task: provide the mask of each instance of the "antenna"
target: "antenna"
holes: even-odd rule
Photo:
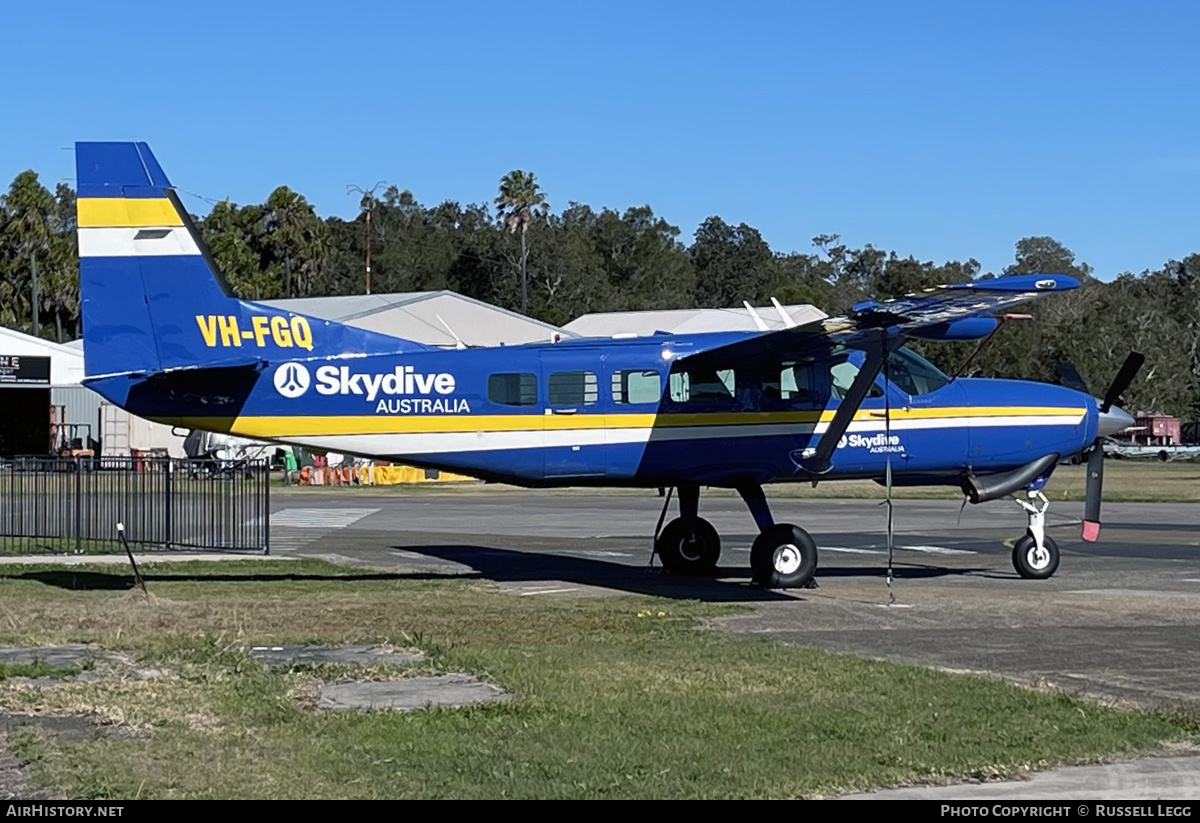
[[[769,328],[748,301],[743,301],[745,307],[754,321],[759,331],[769,331]]]
[[[434,315],[456,341],[456,350],[463,350],[469,348],[455,333],[447,323],[441,318],[440,314],[436,314]]]
[[[796,326],[796,323],[785,310],[784,308],[775,297],[771,297],[771,301],[779,314],[786,328],[792,328]]]

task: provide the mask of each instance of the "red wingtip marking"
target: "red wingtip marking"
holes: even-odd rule
[[[1082,528],[1082,540],[1089,542],[1097,542],[1100,531],[1100,522],[1084,521]]]

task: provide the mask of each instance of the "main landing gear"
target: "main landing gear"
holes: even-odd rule
[[[1040,491],[1031,490],[1026,492],[1027,500],[1014,499],[1026,511],[1028,518],[1027,532],[1015,542],[1012,555],[1013,565],[1020,576],[1027,579],[1049,579],[1058,568],[1060,557],[1059,549],[1055,541],[1044,534],[1044,518],[1050,502]],[[1040,505],[1034,501],[1040,501]]]
[[[816,544],[805,531],[791,524],[775,524],[761,486],[740,486],[738,490],[747,505],[760,531],[751,548],[752,581],[766,588],[801,588],[809,585],[815,573],[818,559]],[[655,540],[655,550],[667,572],[677,575],[706,576],[715,573],[720,552],[720,537],[710,523],[698,516],[699,486],[691,485],[678,487],[680,515],[662,528]]]

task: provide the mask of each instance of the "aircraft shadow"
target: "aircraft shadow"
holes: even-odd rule
[[[474,573],[465,575],[449,571],[442,576],[448,579],[467,577],[502,582],[560,581],[617,590],[633,594],[680,599],[697,599],[709,602],[751,602],[795,599],[788,594],[759,588],[742,581],[735,582],[703,577],[671,576],[657,566],[649,567],[567,555],[515,550],[464,544],[393,545],[396,550],[420,554],[473,568]],[[718,569],[718,577],[742,577],[749,581],[749,567],[723,566]]]
[[[651,568],[590,558],[462,544],[394,545],[396,550],[421,554],[472,568],[475,573],[464,576],[504,582],[560,581],[619,590],[630,593],[679,599],[699,599],[708,602],[753,602],[791,600],[804,596],[805,589],[778,591],[761,589],[748,583],[751,573],[749,566],[723,565],[718,568],[717,578],[671,576],[658,567]],[[954,568],[909,564],[895,566],[895,578],[913,579],[949,576],[975,575],[988,570],[983,568]],[[887,570],[881,567],[837,566],[821,565],[815,577],[818,587],[822,577],[884,577]],[[448,571],[444,576],[448,579],[464,577]],[[719,578],[741,578],[734,581]]]

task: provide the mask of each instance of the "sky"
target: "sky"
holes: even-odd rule
[[[307,197],[320,215],[354,216],[360,196],[346,191],[383,181],[411,191],[422,204],[492,202],[501,176],[514,169],[533,171],[556,212],[574,202],[619,209],[647,204],[680,230],[685,244],[708,215],[756,227],[776,252],[809,251],[819,233],[936,262],[976,258],[988,272],[1012,263],[1015,241],[1034,234],[1056,237],[1105,280],[1200,251],[1200,88],[1200,4],[1089,2],[624,2],[539,4],[370,2],[101,3],[66,0],[52,4],[14,4],[5,10],[2,60],[7,78],[0,117],[0,186],[31,167],[48,187],[73,179],[75,140],[145,140],[194,213],[205,214],[214,200],[261,203],[275,186],[287,185]]]

